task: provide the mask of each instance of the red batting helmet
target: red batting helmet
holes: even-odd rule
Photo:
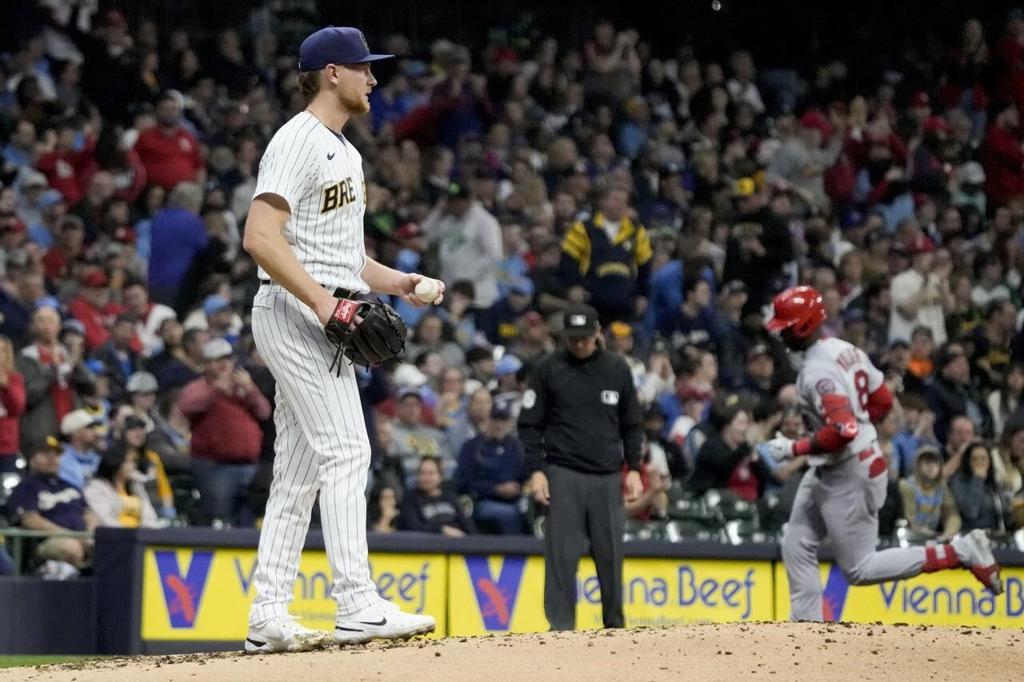
[[[825,320],[827,316],[824,308],[822,295],[812,287],[806,286],[800,286],[787,289],[776,296],[773,301],[773,317],[765,323],[766,328],[772,332],[780,332],[789,328],[791,334],[797,338],[808,338]]]

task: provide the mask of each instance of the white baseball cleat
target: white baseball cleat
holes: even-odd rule
[[[992,553],[989,539],[983,530],[977,529],[956,538],[951,543],[964,566],[968,568],[976,578],[980,582],[995,595],[1003,593],[1003,586],[1000,573],[1000,568]]]
[[[293,617],[276,617],[257,625],[250,625],[245,643],[245,653],[256,654],[307,651],[324,647],[331,643],[331,636],[328,632],[307,628],[297,623]]]
[[[433,632],[436,626],[436,621],[432,616],[406,613],[400,610],[398,606],[387,600],[347,617],[341,617],[337,620],[334,635],[335,642],[341,645],[366,643],[372,639],[406,639],[414,636]]]

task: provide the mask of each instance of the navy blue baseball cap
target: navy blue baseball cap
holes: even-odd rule
[[[362,31],[353,27],[341,27],[329,26],[312,33],[301,43],[299,51],[299,70],[305,72],[323,69],[329,64],[343,65],[370,62],[395,57],[390,54],[372,54]]]

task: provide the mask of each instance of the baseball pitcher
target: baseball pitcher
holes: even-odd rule
[[[259,265],[262,284],[253,302],[252,325],[257,348],[277,381],[275,421],[277,428],[273,479],[260,539],[246,652],[261,653],[314,649],[332,642],[355,645],[376,638],[402,638],[432,631],[436,622],[430,615],[406,614],[380,596],[370,576],[367,553],[365,492],[371,453],[352,364],[372,365],[396,356],[404,347],[407,329],[389,306],[358,299],[370,290],[399,296],[414,306],[425,305],[414,291],[423,276],[398,272],[367,257],[364,248],[363,221],[366,199],[361,155],[341,132],[350,118],[370,111],[368,96],[376,83],[370,63],[392,55],[371,54],[361,31],[347,27],[328,27],[309,35],[300,46],[299,87],[310,100],[308,108],[292,117],[273,137],[261,161],[256,188],[246,224],[244,246]],[[288,611],[313,503],[319,491],[326,549],[333,576],[332,596],[338,604],[334,635],[300,626]],[[444,285],[436,281],[437,296],[433,303],[442,301]]]

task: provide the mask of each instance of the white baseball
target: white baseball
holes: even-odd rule
[[[440,291],[438,282],[434,279],[424,278],[417,283],[415,287],[414,292],[419,299],[424,303],[429,304],[433,303],[438,297]]]

